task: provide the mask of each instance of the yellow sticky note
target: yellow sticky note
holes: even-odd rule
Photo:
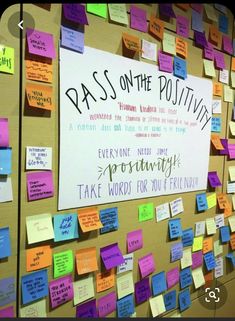
[[[154,317],[155,317],[165,312],[166,311],[164,302],[163,295],[159,295],[155,297],[149,299],[152,315]]]
[[[235,215],[232,216],[228,218],[228,219],[230,226],[231,232],[235,232]]]
[[[14,48],[3,46],[5,45],[0,45],[0,72],[11,73],[9,74],[14,74]]]
[[[231,71],[231,85],[234,89],[235,87],[235,71]]]
[[[208,218],[207,217],[206,222],[207,235],[211,235],[216,233],[216,226],[214,218]]]
[[[179,311],[176,311],[175,313],[168,317],[173,318],[181,318],[181,315]]]
[[[208,194],[207,199],[208,209],[210,209],[216,206],[216,193],[214,193],[209,195]]]
[[[176,55],[176,51],[175,36],[168,34],[164,32],[163,41],[163,51],[170,54],[175,55]]]
[[[61,276],[66,275],[73,272],[73,254],[72,250],[68,250],[66,251],[54,254],[53,255],[54,273],[54,278],[56,278]]]
[[[231,182],[232,181],[235,181],[235,166],[229,166],[228,169],[230,177]]]
[[[89,299],[93,297],[94,297],[94,292],[93,275],[89,275],[89,276],[73,283],[74,295],[74,305],[76,305]]]
[[[203,274],[202,269],[200,266],[199,268],[197,268],[193,270],[192,271],[192,275],[194,283],[194,285],[196,289],[200,287],[205,284],[205,279]]]
[[[231,89],[228,85],[224,85],[224,100],[225,102],[229,102],[233,103],[233,89]]]
[[[183,251],[183,255],[181,259],[181,269],[183,269],[192,265],[192,255],[191,248],[187,248],[189,249],[184,249]]]
[[[206,4],[205,2],[204,6],[204,10],[205,8],[206,14],[208,19],[214,21],[214,22],[218,22],[218,17],[215,12],[214,7],[213,8],[212,4]]]
[[[54,239],[54,230],[53,228],[51,214],[47,213],[43,214],[38,214],[40,215],[27,216],[26,218],[26,222],[27,234],[28,244],[31,244],[48,240],[53,239]]]
[[[220,240],[216,240],[218,241],[215,241],[213,246],[214,254],[215,257],[223,253],[223,247],[220,243]]]
[[[233,210],[235,210],[235,195],[232,195],[232,198]]]
[[[199,237],[194,237],[193,241],[193,245],[192,250],[194,252],[201,250],[203,246],[203,236],[197,236]]]
[[[120,299],[132,293],[134,293],[133,275],[133,274],[134,273],[130,272],[128,273],[123,275],[117,278],[117,287],[118,299]]]
[[[108,4],[110,19],[113,21],[117,22],[121,24],[127,25],[128,23],[128,18],[127,13],[126,4],[122,3],[118,3],[114,4]]]
[[[47,317],[46,308],[46,299],[44,299],[26,306],[20,309],[20,317],[23,318],[45,318]]]
[[[214,61],[206,59],[203,59],[204,68],[205,74],[206,76],[215,77],[216,75],[214,65]]]
[[[235,136],[235,122],[231,121],[230,120],[229,125],[232,136]]]

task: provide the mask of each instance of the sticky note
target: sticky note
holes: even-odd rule
[[[54,240],[55,242],[67,240],[74,239],[79,237],[78,232],[78,228],[77,215],[76,213],[72,213],[70,214],[63,214],[55,215],[53,216],[54,230],[55,236]]]
[[[152,276],[152,280],[151,278],[152,283],[152,287],[153,295],[155,296],[167,290],[167,287],[165,273],[164,271],[161,272],[156,274]]]
[[[165,54],[159,51],[158,53],[158,57],[159,69],[160,71],[164,71],[170,73],[174,72],[173,71],[173,60],[172,56],[171,56],[167,54]]]
[[[42,246],[34,248],[28,249],[26,251],[26,271],[28,272],[45,268],[52,265],[52,249],[49,247],[51,246],[45,245],[47,246]]]
[[[158,39],[161,40],[163,39],[164,27],[164,21],[161,20],[157,18],[153,15],[151,15],[149,23],[149,32]]]
[[[218,18],[216,14],[215,15],[215,11],[213,7],[214,6],[209,5],[211,4],[206,4],[205,2],[204,7],[205,11],[208,19],[214,21],[214,22],[218,22]]]
[[[205,255],[204,253],[204,259],[206,266],[207,270],[209,271],[215,268],[215,260],[214,255],[212,251],[209,252],[208,251]]]
[[[117,266],[117,274],[119,274],[124,272],[133,270],[133,266],[134,254],[132,253],[124,255],[123,254],[124,261],[125,262]]]
[[[117,3],[113,4],[108,4],[109,14],[111,21],[113,21],[122,24],[127,25],[128,23],[128,18],[127,13],[126,4],[122,3]]]
[[[221,52],[214,50],[214,55],[215,67],[219,69],[225,69],[225,65],[224,54]]]
[[[135,251],[143,247],[143,240],[142,229],[140,229],[128,233],[127,236],[127,249],[128,253],[134,252]]]
[[[231,76],[231,84],[232,88],[235,88],[235,72],[233,71],[232,70],[230,74]],[[234,117],[233,118],[234,120]]]
[[[131,5],[130,8],[130,24],[131,28],[139,31],[146,32],[147,32],[147,16],[146,11],[134,5]]]
[[[167,287],[168,289],[172,287],[178,283],[179,281],[179,269],[180,268],[176,267],[170,270],[166,273]]]
[[[235,157],[235,144],[228,144],[228,148],[229,156],[230,159],[234,159]]]
[[[63,27],[65,26],[61,26],[61,46],[75,51],[81,53],[85,52],[84,51],[84,32],[74,30],[74,29]]]
[[[193,230],[192,228],[188,228],[188,229],[182,231],[182,239],[183,247],[190,246],[193,244]]]
[[[54,232],[52,224],[51,214],[45,213],[46,214],[41,214],[37,215],[29,216],[26,217],[26,222],[27,234],[28,244],[31,244],[44,241],[47,240],[54,239]]]
[[[221,132],[221,126],[222,126],[221,122],[221,118],[219,117],[212,117],[211,122],[211,132]]]
[[[166,53],[168,53],[172,55],[176,55],[175,37],[175,36],[169,34],[165,32],[164,32],[162,45],[163,47],[163,51]]]
[[[227,196],[223,193],[218,193],[217,196],[218,204],[220,209],[224,209],[230,205],[229,200],[228,202]]]
[[[27,173],[26,175],[27,179],[27,185],[28,201],[32,201],[46,198],[53,197],[54,195],[54,191],[53,178],[52,171],[48,171],[46,172]]]
[[[192,250],[193,252],[201,250],[203,246],[203,236],[196,236],[198,237],[194,237]]]
[[[94,230],[96,230],[103,227],[103,226],[100,220],[99,215],[97,208],[87,208],[89,209],[78,210],[78,218],[80,226],[82,230],[82,232],[88,232]]]
[[[118,246],[118,243],[114,243],[100,249],[100,254],[106,270],[108,270],[121,264],[124,263],[124,259],[120,250]]]
[[[118,230],[118,211],[117,207],[113,207],[115,208],[109,208],[101,210],[100,211],[100,220],[103,226],[100,230],[100,232],[101,234],[113,231]]]
[[[222,84],[220,83],[213,83],[213,95],[218,96],[222,96]]]
[[[172,239],[177,238],[182,236],[181,219],[179,218],[174,218],[176,219],[172,219],[168,221],[169,233],[170,239]]]
[[[183,212],[184,210],[182,198],[180,198],[182,197],[178,198],[170,202],[171,216],[173,217]]]
[[[190,286],[192,283],[192,276],[190,267],[189,267],[182,269],[180,272],[180,283],[181,289],[185,289],[183,288]]]
[[[219,277],[223,276],[223,257],[219,257],[215,259],[215,263],[216,263],[214,271],[215,277],[215,278],[219,278]]]
[[[39,61],[30,60],[26,59],[25,61],[25,65],[26,79],[44,82],[48,83],[52,83],[53,75],[53,71],[52,67],[53,65],[48,63],[44,63]]]
[[[231,194],[235,193],[235,182],[227,182],[227,194],[230,194],[233,193]]]
[[[0,118],[0,147],[9,147],[9,123],[7,118]]]
[[[207,199],[208,209],[213,208],[215,205],[216,207],[216,193],[213,193],[209,195],[208,194]]]
[[[51,281],[49,284],[50,297],[51,305],[52,308],[55,308],[68,301],[72,300],[74,296],[72,278],[71,274],[63,277],[56,280]]]
[[[216,227],[217,229],[221,227],[222,226],[224,226],[224,214],[217,214],[214,219],[215,221]]]
[[[87,7],[87,12],[88,12],[101,17],[103,18],[107,18],[107,4],[100,3],[98,4],[88,4],[87,2],[86,9]]]
[[[194,31],[194,37],[196,45],[197,45],[203,48],[208,46],[208,45],[205,34],[204,32]]]
[[[46,308],[46,299],[44,299],[26,306],[21,308],[20,311],[20,317],[23,318],[34,318],[32,317],[39,318],[43,318],[47,317]]]
[[[4,45],[0,44],[0,72],[8,73],[13,74],[14,74],[14,48],[8,47]]]
[[[212,101],[212,113],[215,114],[221,114],[221,101],[222,100],[214,99]]]
[[[78,275],[79,275],[95,271],[99,270],[98,269],[98,267],[96,253],[96,248],[94,247],[89,247],[91,248],[87,248],[76,251],[76,256],[75,254],[76,262],[76,266]]]
[[[202,269],[203,268],[199,267],[197,268],[192,271],[192,275],[195,288],[196,289],[197,289],[206,283],[205,282],[205,281]]]
[[[224,149],[219,151],[220,155],[229,155],[228,144],[228,139],[220,139],[222,145]]]
[[[54,44],[53,35],[49,33],[39,31],[39,30],[27,28],[26,30],[28,49],[29,53],[32,54],[49,58],[54,59],[56,56]]]
[[[135,296],[136,304],[140,304],[148,300],[151,295],[150,285],[149,284],[149,278],[145,278],[141,280],[140,281],[135,283]]]
[[[208,41],[208,45],[209,46],[205,47],[204,48],[203,52],[204,54],[204,58],[210,60],[214,60],[214,53],[213,46],[210,46],[209,44],[210,44]]]
[[[219,18],[219,31],[220,31],[227,34],[228,32],[228,19],[225,15],[221,15],[220,13]]]
[[[150,253],[142,257],[138,260],[139,270],[140,268],[141,277],[143,278],[147,276],[155,271],[155,265],[154,258],[152,253]]]
[[[200,222],[196,222],[195,225],[195,236],[198,237],[196,236],[204,235],[205,233],[205,221],[198,221]]]
[[[186,289],[180,292],[179,293],[178,297],[179,301],[179,306],[180,312],[181,312],[187,309],[191,306],[191,300],[190,295],[189,288]]]
[[[182,242],[178,242],[180,243],[176,243],[171,246],[171,262],[173,262],[182,258],[183,254],[183,246]]]
[[[199,212],[202,211],[204,211],[208,209],[207,199],[206,197],[206,193],[201,193],[196,195],[197,209]]]
[[[75,282],[73,282],[74,300],[74,305],[76,305],[85,301],[93,297],[94,297],[94,290],[93,279],[93,275],[89,275],[89,276],[79,280]]]
[[[117,301],[117,314],[118,318],[125,317],[130,317],[134,312],[134,299],[133,294],[131,294]]]
[[[192,30],[200,32],[203,32],[204,29],[203,24],[202,18],[202,14],[196,11],[197,10],[192,10],[192,15],[191,26]]]
[[[204,239],[203,242],[203,254],[207,253],[208,252],[213,251],[213,242],[212,244],[213,239],[212,237],[208,237]]]
[[[235,71],[235,57],[232,57],[231,68],[232,71]]]
[[[10,148],[1,148],[0,151],[0,175],[10,175],[12,172],[12,149]]]
[[[156,218],[157,222],[159,222],[170,217],[169,203],[166,203],[162,204],[156,207]]]
[[[224,69],[222,70],[220,70],[219,73],[219,81],[225,84],[228,84],[229,77],[228,70]]]
[[[166,311],[168,311],[176,308],[176,290],[173,290],[169,292],[164,295],[164,302]]]
[[[93,299],[77,306],[76,309],[76,318],[96,318],[98,317],[97,312],[96,303],[96,299]]]
[[[231,252],[227,254],[226,257],[227,258],[229,259],[233,266],[234,268],[235,264],[235,257],[233,253]]]
[[[189,9],[189,4],[187,3],[176,3],[175,5],[179,8],[183,10],[184,11],[188,11]]]
[[[108,315],[116,310],[116,294],[114,291],[98,299],[98,305],[97,303],[98,313],[100,318],[104,317]]]
[[[144,39],[142,39],[142,58],[144,58],[153,61],[157,62],[157,44],[150,42]]]
[[[36,108],[44,109],[50,111],[54,109],[53,92],[53,87],[51,86],[45,85],[41,85],[34,83],[27,83],[26,86],[26,92],[27,100],[29,107]]]
[[[153,203],[147,203],[142,205],[141,204],[138,208],[139,216],[139,221],[142,222],[144,221],[153,219],[154,215],[154,208]]]
[[[153,298],[150,298],[149,303],[150,301],[150,306],[153,318],[159,315],[160,315],[166,311],[166,310],[164,302],[163,295],[160,295]]]
[[[209,38],[210,42],[211,42],[215,45],[217,45],[220,40],[220,34],[218,28],[214,25],[210,25],[209,28]]]
[[[131,272],[127,272],[129,273],[125,273],[125,274],[118,277],[117,278],[117,289],[118,299],[120,299],[132,293],[134,293],[133,273]]]
[[[52,170],[52,147],[28,146],[26,148],[26,170]]]
[[[230,235],[229,226],[223,226],[221,227],[220,228],[220,234],[221,242],[224,243],[229,242],[230,238]]]
[[[231,233],[230,242],[230,246],[232,250],[235,250],[235,233]]]
[[[7,277],[9,278],[0,279],[0,287],[1,291],[0,302],[0,307],[4,306],[13,302],[16,301],[16,293],[15,286],[16,286],[14,277]]]
[[[213,217],[211,218],[207,218],[206,221],[207,235],[211,235],[216,233],[216,226],[214,218]]]
[[[183,255],[181,259],[181,269],[183,269],[192,265],[192,255],[191,248],[187,248],[189,249],[184,249],[183,251]]]
[[[11,247],[10,232],[9,227],[2,227],[4,228],[0,228],[0,259],[6,258],[10,256],[11,256]]]
[[[48,295],[48,281],[47,270],[45,269],[28,274],[21,277],[22,296],[22,300],[23,304],[27,304],[31,302],[35,301]]]
[[[163,16],[169,18],[174,18],[176,17],[174,11],[172,7],[172,4],[168,3],[159,3],[159,10],[160,16]]]
[[[227,7],[221,4],[215,3],[214,6],[217,10],[225,14],[226,16],[227,12]]]
[[[61,252],[54,254],[53,255],[54,274],[54,278],[57,278],[68,274],[73,272],[73,252],[72,250],[68,250],[66,251]]]
[[[208,179],[211,186],[212,187],[214,188],[222,185],[216,171],[211,171],[213,172],[208,172]]]
[[[213,249],[215,257],[223,253],[223,246],[220,244],[220,240],[216,240],[218,241],[215,241],[213,245]]]
[[[179,58],[175,56],[174,59],[174,76],[178,77],[182,79],[186,79],[187,77],[187,69],[186,60]]]
[[[232,195],[232,198],[233,210],[235,209],[235,195]]]
[[[85,6],[82,5],[77,3],[66,3],[62,4],[63,8],[63,13],[65,18],[70,21],[76,23],[83,25],[88,25],[87,14],[86,16]]]
[[[233,54],[233,50],[232,39],[229,37],[225,35],[223,35],[223,48],[224,52],[225,52],[231,55]]]
[[[214,77],[216,76],[215,72],[214,63],[213,61],[207,59],[203,59],[204,69],[205,75],[210,77]]]
[[[0,318],[14,318],[15,314],[14,313],[14,306],[10,306],[6,308],[0,310]]]
[[[231,232],[235,232],[235,216],[234,215],[228,218],[228,219],[230,227]]]
[[[234,98],[234,94],[232,89],[227,85],[224,85],[224,101],[227,102],[233,103]]]
[[[189,36],[189,21],[187,17],[182,16],[178,15],[176,19],[176,30],[177,34],[183,37],[188,38]]]
[[[0,203],[12,201],[13,200],[12,183],[11,177],[7,176],[9,177],[2,176],[4,177],[0,177]]]
[[[96,290],[98,293],[106,290],[112,288],[115,284],[115,273],[114,269],[110,269],[110,270],[99,273],[96,274]]]

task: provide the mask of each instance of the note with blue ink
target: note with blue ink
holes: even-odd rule
[[[187,309],[191,306],[191,301],[189,288],[188,288],[180,292],[179,293],[178,297],[179,301],[179,305],[180,311],[181,312]]]
[[[208,207],[206,193],[201,193],[196,195],[197,209],[199,212],[202,211],[204,211],[208,209]]]
[[[190,246],[193,244],[193,239],[194,235],[193,230],[192,228],[188,228],[188,229],[182,231],[182,239],[183,247]]]
[[[133,294],[131,294],[117,301],[117,312],[118,318],[126,317],[130,317],[134,312],[134,299]]]
[[[0,259],[2,259],[11,256],[11,247],[10,236],[9,227],[2,227],[4,228],[0,228]]]
[[[213,270],[215,268],[216,264],[214,255],[212,251],[210,251],[211,252],[207,252],[205,255],[204,253],[204,260],[206,264],[206,267],[208,271]]]
[[[180,283],[181,289],[182,289],[191,285],[192,283],[192,275],[190,267],[188,267],[180,271]]]
[[[217,133],[221,132],[221,118],[219,117],[212,117],[211,122],[211,132],[219,132]]]
[[[118,211],[117,207],[113,207],[115,208],[109,208],[101,210],[100,211],[100,219],[103,226],[100,230],[100,232],[101,234],[113,231],[118,230]]]
[[[173,290],[169,292],[164,295],[164,302],[166,310],[167,311],[171,310],[176,308],[176,290]]]
[[[61,46],[75,51],[81,53],[85,52],[84,51],[84,32],[79,31],[61,26]]]
[[[0,175],[8,175],[12,173],[12,149],[10,148],[0,148]]]
[[[181,219],[179,218],[175,218],[177,219],[173,219],[169,220],[168,225],[169,229],[169,233],[170,239],[172,239],[177,238],[182,236]]]
[[[21,280],[22,292],[22,300],[23,304],[27,304],[31,302],[35,301],[41,298],[48,296],[48,281],[47,270],[45,269],[22,276]]]
[[[161,272],[152,276],[152,287],[153,295],[155,296],[165,291],[167,288],[165,273],[164,271]]]
[[[16,293],[15,286],[16,286],[14,277],[7,277],[9,278],[0,279],[0,307],[4,306],[15,301],[16,301]]]
[[[200,32],[203,32],[204,29],[203,26],[202,14],[196,11],[197,10],[192,10],[192,30]]]
[[[179,58],[176,56],[174,58],[174,76],[178,77],[182,79],[186,79],[187,77],[187,69],[186,60]]]
[[[180,243],[176,243],[171,246],[171,262],[173,262],[182,258],[183,254],[183,246],[182,242],[178,242]]]
[[[220,14],[219,17],[219,31],[227,34],[228,32],[228,20],[227,16]]]
[[[230,241],[230,235],[229,226],[224,226],[220,227],[220,233],[221,241],[222,243],[226,243],[226,242]]]
[[[54,225],[54,233],[55,235],[54,240],[55,242],[67,240],[74,239],[79,237],[78,232],[78,222],[77,215],[78,214],[75,213],[71,214],[64,214],[54,215],[53,219]]]

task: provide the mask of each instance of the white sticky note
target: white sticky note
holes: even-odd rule
[[[231,182],[232,181],[235,181],[235,166],[229,166],[228,169],[230,177]]]
[[[212,102],[212,113],[215,114],[221,114],[221,107],[222,105],[221,100],[217,99],[213,99]]]
[[[23,318],[45,318],[47,317],[46,308],[46,299],[44,299],[26,306],[20,309],[20,317]]]
[[[120,299],[132,293],[134,293],[133,273],[131,272],[129,272],[121,276],[117,277],[116,283],[117,281],[117,287],[118,299]]]
[[[231,194],[235,193],[235,182],[227,182],[227,194]]]
[[[207,218],[206,221],[207,235],[211,235],[216,233],[216,226],[214,218]]]
[[[154,317],[155,317],[165,312],[166,311],[164,302],[163,295],[159,295],[155,297],[149,299],[152,315]]]
[[[192,271],[192,275],[195,288],[197,289],[203,285],[205,284],[205,280],[202,269],[203,268],[199,267],[193,270]]]
[[[235,136],[235,122],[234,121],[230,121],[229,124],[230,129],[232,136]]]
[[[234,97],[233,89],[231,89],[228,85],[224,85],[224,100],[225,102],[229,102],[233,103],[233,95]]]
[[[94,290],[93,275],[89,275],[88,277],[82,279],[75,282],[73,282],[74,296],[74,305],[76,305],[89,299],[94,297]]]
[[[50,147],[41,147],[31,146],[27,146],[26,149],[26,170],[52,170],[52,148]]]
[[[214,270],[214,274],[215,278],[219,278],[219,277],[223,276],[224,272],[223,274],[223,257],[217,257],[219,258],[215,258],[215,261],[216,265]]]
[[[216,240],[213,245],[214,255],[215,257],[223,253],[223,247],[220,243],[220,240]]]
[[[183,255],[181,259],[181,269],[183,269],[192,265],[192,253],[191,248],[188,248],[183,250]]]
[[[166,203],[162,204],[156,207],[156,218],[157,222],[161,221],[170,217],[169,203]]]
[[[216,3],[215,5],[214,3],[214,7],[221,12],[226,15],[227,13],[227,7],[221,4]]]
[[[216,214],[214,220],[215,220],[216,228],[219,229],[220,227],[224,226],[224,214]]]
[[[12,186],[12,182],[11,177],[0,177],[0,203],[12,201],[13,199]]]
[[[180,198],[182,197],[178,198],[170,202],[171,216],[173,217],[183,212],[184,211],[182,198]]]
[[[228,219],[231,231],[231,232],[235,232],[235,215],[231,216],[228,218]]]
[[[47,240],[54,239],[54,233],[51,214],[47,213],[44,214],[36,215],[26,217],[26,224],[27,232],[28,244],[31,244],[44,241]]]
[[[120,4],[108,4],[110,19],[113,21],[126,25],[128,24],[128,18],[127,13],[126,4],[118,3]]]
[[[206,59],[203,59],[204,67],[205,75],[211,77],[215,77],[216,75],[214,65],[214,61]]]
[[[235,195],[232,195],[232,200],[233,206],[233,210],[235,210]]]
[[[198,237],[196,236],[204,235],[205,233],[205,221],[198,221],[200,222],[196,222],[195,225],[195,236]]]
[[[219,81],[225,84],[228,84],[229,78],[228,70],[224,69],[223,69],[219,71]]]
[[[175,36],[169,34],[165,32],[164,31],[162,46],[163,44],[163,51],[170,54],[175,55],[176,55],[176,49],[175,40]]]
[[[132,271],[133,269],[133,263],[134,257],[134,253],[130,253],[130,254],[123,255],[123,257],[125,261],[125,262],[118,266],[117,267],[117,274],[120,274],[127,271]]]
[[[235,87],[235,71],[231,71],[231,85],[234,89]]]
[[[157,44],[147,41],[143,39],[142,40],[142,58],[144,58],[153,61],[157,62]]]

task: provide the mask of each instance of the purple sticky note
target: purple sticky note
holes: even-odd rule
[[[178,283],[179,281],[179,268],[177,267],[175,268],[174,268],[170,270],[166,273],[167,285],[168,289],[172,287]]]
[[[229,155],[228,146],[228,139],[220,139],[222,146],[223,144],[224,150],[219,150],[219,154],[222,155]]]
[[[228,144],[229,158],[231,159],[235,159],[235,144]]]
[[[165,54],[159,51],[158,50],[158,54],[159,70],[162,71],[166,71],[164,72],[172,73],[173,71],[173,57],[171,55]]]
[[[232,55],[233,54],[233,50],[232,39],[225,35],[223,35],[223,50],[227,53]]]
[[[203,9],[203,4],[193,3],[191,4],[190,4],[192,9],[198,12],[199,13],[201,13]]]
[[[43,171],[45,172],[28,173],[27,176],[27,182],[28,200],[31,201],[45,198],[52,197],[54,194],[54,189],[52,171]]]
[[[108,270],[121,264],[125,262],[125,261],[121,252],[118,246],[118,243],[114,243],[114,244],[109,245],[100,249],[100,254],[101,256],[106,269],[107,270]]]
[[[96,306],[96,299],[94,299],[87,302],[77,306],[76,311],[76,317],[79,318],[97,318],[98,316]]]
[[[176,25],[176,30],[177,34],[183,37],[188,38],[189,36],[189,19],[187,17],[181,16],[177,16]]]
[[[61,46],[74,50],[78,52],[83,53],[84,51],[84,33],[71,29],[61,26]]]
[[[73,280],[71,275],[69,275],[64,277],[54,280],[49,283],[49,289],[50,293],[51,307],[54,308],[68,301],[72,300],[74,296],[73,287]]]
[[[168,18],[176,18],[174,11],[172,7],[172,4],[170,3],[159,3],[159,12],[161,16],[164,16]]]
[[[216,188],[214,187],[220,186],[222,185],[216,171],[211,171],[213,172],[208,172],[208,179],[211,186],[211,187]]]
[[[204,47],[204,57],[205,59],[214,60],[214,52],[212,44],[211,45],[208,41],[207,44],[207,45],[208,46]]]
[[[202,266],[203,262],[203,255],[202,251],[196,251],[198,252],[193,252],[192,255],[192,269],[194,269],[198,267]]]
[[[147,18],[146,11],[137,7],[133,5],[131,5],[130,10],[130,14],[131,28],[134,29],[144,32],[147,32]]]
[[[116,310],[116,302],[117,298],[116,296],[116,292],[112,292],[98,299],[98,313],[100,318],[106,317],[108,315]]]
[[[203,48],[208,46],[207,41],[205,35],[205,33],[203,32],[194,31],[194,37],[196,45],[201,46],[199,47],[203,47]]]
[[[225,65],[224,54],[221,52],[214,50],[214,55],[215,67],[219,69],[225,69]]]
[[[86,13],[85,6],[75,3],[70,4],[66,3],[67,4],[63,4],[63,10],[64,16],[67,20],[83,25],[88,25],[88,22]]]
[[[33,29],[31,29],[27,28],[26,31],[27,37],[28,49],[29,53],[36,55],[45,57],[54,59],[56,56],[53,38],[53,35],[49,33],[43,32]]]
[[[8,119],[6,118],[0,118],[0,147],[9,147],[9,132]]]
[[[183,246],[182,242],[178,242],[180,243],[176,243],[172,245],[171,250],[171,262],[173,262],[182,258],[183,254]]]
[[[135,296],[136,304],[140,304],[148,300],[151,295],[150,285],[149,284],[149,278],[145,278],[141,280],[140,281],[135,283]]]
[[[12,306],[10,306],[1,310],[0,311],[0,318],[14,318],[14,307]]]
[[[131,232],[127,234],[127,245],[128,253],[134,252],[135,251],[143,247],[143,240],[142,229],[140,229]]]
[[[191,24],[192,30],[200,32],[203,32],[204,28],[203,27],[202,14],[197,12],[198,11],[192,10],[192,17]]]
[[[15,281],[14,277],[8,277],[10,278],[5,278],[0,280],[0,307],[4,306],[15,301],[16,300]]]
[[[155,271],[155,267],[154,258],[152,253],[150,253],[145,256],[139,259],[138,262],[139,267],[142,279],[143,278],[146,276],[147,276]]]

